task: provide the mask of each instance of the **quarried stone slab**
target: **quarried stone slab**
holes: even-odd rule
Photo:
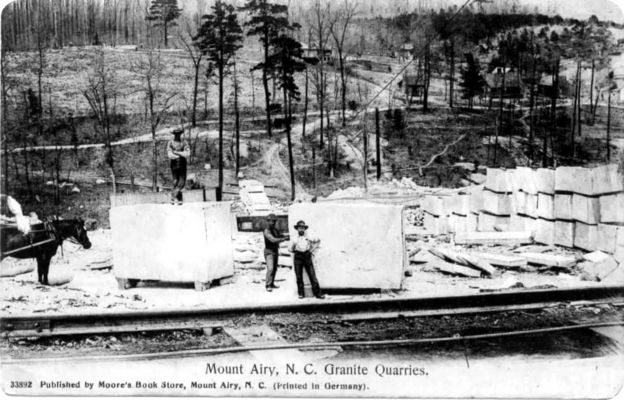
[[[304,220],[309,227],[308,234],[320,238],[320,244],[313,257],[317,277],[322,288],[341,289],[357,288],[366,289],[400,289],[408,259],[404,246],[402,206],[393,205],[325,202],[326,203],[294,203],[289,209],[289,221]],[[294,237],[298,234],[291,225],[290,236]]]
[[[595,224],[599,223],[601,218],[600,207],[600,202],[598,197],[591,197],[574,193],[572,197],[572,204],[573,220],[580,221],[589,224]]]
[[[198,203],[180,205],[160,204],[144,204],[115,207],[110,210],[113,259],[114,263],[113,272],[117,279],[146,280],[157,280],[179,282],[199,282],[208,283],[217,279],[232,276],[234,271],[231,212],[229,202]]]

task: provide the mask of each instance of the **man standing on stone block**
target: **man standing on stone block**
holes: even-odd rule
[[[282,235],[276,227],[277,217],[273,214],[269,214],[267,218],[268,227],[264,231],[265,250],[264,254],[267,267],[266,278],[266,290],[269,292],[279,287],[274,284],[277,268],[278,268],[279,244],[289,240],[289,237]]]
[[[177,203],[182,205],[182,191],[186,183],[187,167],[187,158],[190,157],[190,148],[187,142],[180,138],[184,130],[179,128],[172,131],[175,138],[168,142],[167,149],[167,155],[170,161],[171,169],[174,181],[174,183],[171,194],[171,203],[179,202]]]
[[[320,239],[310,236],[306,232],[309,227],[301,220],[294,226],[298,233],[297,237],[292,240],[288,249],[293,253],[293,261],[297,284],[299,298],[305,298],[303,279],[303,269],[305,269],[311,284],[313,293],[316,298],[323,299],[325,296],[321,293],[318,281],[316,277],[312,259],[312,254],[320,242]]]

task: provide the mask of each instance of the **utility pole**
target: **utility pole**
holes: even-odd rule
[[[316,159],[315,148],[314,144],[312,144],[312,156],[313,182],[313,188],[316,189],[316,172],[315,163]]]
[[[364,186],[366,192],[367,190],[367,184],[368,162],[368,133],[366,129],[365,129],[363,133],[363,157],[364,179]]]
[[[608,96],[608,103],[607,124],[607,159],[608,163],[611,159],[610,142],[610,136],[611,106],[611,87],[609,87],[607,92]]]
[[[376,131],[376,176],[377,180],[380,180],[381,176],[381,160],[380,142],[380,138],[379,115],[379,109],[377,108],[375,109]]]

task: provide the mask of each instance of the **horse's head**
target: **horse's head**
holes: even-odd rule
[[[86,249],[90,249],[92,245],[89,239],[86,231],[85,226],[84,220],[80,219],[74,220],[59,220],[54,222],[57,230],[63,239],[69,239],[70,241],[74,241],[81,245]]]

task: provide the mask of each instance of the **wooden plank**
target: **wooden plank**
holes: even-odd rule
[[[486,261],[465,253],[460,253],[460,257],[472,267],[484,272],[488,275],[495,276],[500,274],[495,268]]]
[[[437,248],[433,249],[428,249],[431,253],[444,260],[448,260],[461,265],[476,269],[489,275],[496,275],[497,273],[496,269],[486,262],[466,253],[444,248]]]
[[[453,264],[440,260],[438,260],[433,266],[439,271],[453,275],[457,275],[467,277],[478,278],[481,276],[481,272],[477,270],[467,267],[455,264]]]
[[[464,232],[455,234],[455,243],[464,245],[469,244],[529,244],[533,242],[530,231],[511,231],[509,232]]]
[[[477,253],[470,253],[474,256],[478,258],[486,261],[491,264],[496,266],[507,267],[517,267],[521,268],[527,266],[527,260],[519,256],[513,256],[501,254],[488,253],[484,252],[479,252]]]
[[[519,253],[519,256],[524,258],[528,263],[547,266],[556,267],[568,268],[576,265],[577,261],[574,256],[565,256],[559,255],[529,252]]]

